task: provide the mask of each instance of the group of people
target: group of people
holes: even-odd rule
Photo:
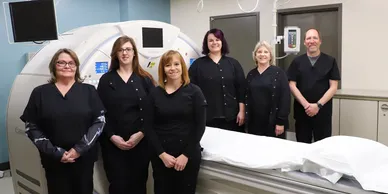
[[[146,194],[146,186],[150,161],[153,169],[154,189],[156,194],[195,194],[201,159],[201,150],[200,141],[207,126],[257,135],[285,138],[285,131],[288,127],[288,120],[292,93],[295,97],[296,136],[298,141],[308,143],[322,139],[331,135],[331,99],[335,92],[340,78],[335,58],[320,52],[321,36],[315,28],[306,32],[304,42],[308,52],[294,59],[287,72],[272,64],[275,59],[270,45],[264,41],[258,42],[253,52],[253,60],[256,65],[246,76],[240,63],[235,59],[228,56],[228,45],[222,31],[218,29],[210,29],[203,39],[203,57],[197,58],[189,68],[178,51],[170,50],[163,54],[159,63],[157,81],[141,67],[137,48],[135,42],[131,37],[123,36],[117,39],[113,45],[109,70],[100,79],[97,90],[91,85],[82,83],[79,70],[80,63],[76,54],[71,49],[60,49],[54,55],[49,65],[51,76],[50,82],[34,88],[27,105],[21,117],[26,126],[26,133],[38,149],[46,175],[49,194],[93,193],[93,171],[94,163],[97,159],[97,141],[100,145],[104,167],[109,184],[109,193],[118,194],[123,193]]]
[[[296,121],[295,128],[297,142],[311,143],[313,141],[318,141],[330,136],[332,132],[332,99],[337,89],[340,78],[339,69],[335,58],[320,51],[322,40],[320,33],[317,29],[310,29],[305,32],[304,42],[307,52],[295,58],[286,71],[274,65],[275,58],[271,46],[265,41],[258,42],[253,51],[254,68],[248,72],[245,78],[241,64],[234,58],[227,56],[229,50],[227,42],[222,31],[218,29],[212,29],[206,33],[203,42],[203,52],[204,56],[194,61],[189,70],[191,82],[199,86],[208,102],[206,126],[214,127],[257,135],[285,138],[285,132],[289,127],[289,117],[291,102],[291,95],[294,95],[294,117]]]

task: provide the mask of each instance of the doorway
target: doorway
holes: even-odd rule
[[[299,8],[278,10],[278,34],[283,34],[284,26],[298,26],[301,30],[300,52],[296,55],[290,55],[283,59],[277,60],[277,64],[284,70],[286,71],[294,58],[307,52],[304,43],[304,36],[306,31],[310,28],[315,28],[319,30],[322,38],[321,51],[336,58],[336,60],[341,73],[341,64],[342,20],[342,4],[335,4],[333,5],[329,5]],[[289,118],[290,126],[288,131],[293,132],[295,131],[295,122],[293,116],[293,103],[294,99],[292,95],[291,109]],[[277,56],[284,56],[285,54],[283,48],[283,41],[282,44],[277,45]],[[339,88],[341,88],[341,82],[339,82]]]
[[[232,57],[239,61],[243,69],[246,76],[250,70],[254,68],[255,64],[252,57],[252,52],[256,44],[260,39],[260,22],[259,13],[236,14],[217,16],[210,16],[210,29],[217,28],[223,31],[224,35],[229,46],[229,52],[228,56]]]

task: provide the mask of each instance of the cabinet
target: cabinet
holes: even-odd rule
[[[333,120],[332,118],[333,130],[332,135],[339,135],[354,136],[373,140],[379,142],[388,146],[388,92],[382,91],[345,90],[339,90],[333,100]]]
[[[359,100],[345,99],[340,99],[340,107],[339,111],[340,121],[340,135],[355,136],[373,140],[377,140],[377,133],[378,119],[377,115],[378,111],[377,106],[378,108],[378,102],[376,101]]]

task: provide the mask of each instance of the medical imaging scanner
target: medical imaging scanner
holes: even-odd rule
[[[52,41],[37,52],[33,58],[28,62],[19,75],[17,75],[10,93],[7,114],[7,131],[9,147],[11,171],[12,170],[15,193],[36,193],[43,194],[47,193],[44,171],[41,167],[39,154],[37,150],[27,137],[24,130],[24,125],[19,118],[23,111],[28,101],[30,95],[34,87],[46,83],[50,77],[50,73],[48,67],[51,58],[58,49],[63,48],[70,48],[76,52],[80,60],[80,69],[81,77],[85,79],[84,82],[97,86],[100,78],[103,73],[107,72],[110,64],[110,54],[114,41],[122,35],[127,35],[134,38],[138,49],[140,64],[157,80],[158,63],[162,54],[171,49],[178,50],[184,58],[188,65],[195,59],[200,56],[200,51],[192,41],[176,27],[169,24],[155,21],[129,21],[129,22],[101,24],[78,28],[67,32],[61,35],[58,40]],[[103,186],[100,182],[106,183],[105,174],[96,169],[96,179],[95,183],[97,192],[103,194]],[[101,162],[99,161],[96,166],[100,166]]]
[[[110,63],[110,51],[115,40],[122,35],[127,35],[135,39],[139,53],[140,64],[157,79],[158,62],[162,54],[169,49],[179,50],[188,65],[201,55],[197,45],[176,27],[162,22],[142,20],[86,26],[69,31],[61,35],[58,40],[52,41],[41,49],[36,54],[26,65],[22,71],[16,78],[10,93],[7,114],[7,130],[11,169],[15,193],[28,194],[47,194],[46,181],[37,150],[25,134],[24,125],[19,118],[27,103],[29,97],[34,87],[46,83],[50,77],[48,66],[50,59],[57,50],[65,47],[74,50],[80,59],[80,72],[84,82],[97,86],[100,77],[108,70]],[[198,181],[198,194],[259,194],[282,193],[310,194],[329,193],[342,194],[346,193],[359,194],[376,193],[363,190],[358,182],[322,167],[318,168],[318,172],[332,172],[330,177],[341,178],[333,183],[315,173],[306,173],[306,171],[314,172],[311,162],[309,167],[303,166],[304,157],[300,154],[310,151],[310,146],[285,140],[274,139],[227,131],[208,127],[200,144],[204,147],[203,160]],[[95,164],[94,181],[95,192],[101,194],[107,194],[107,182],[102,165],[103,160],[99,159]],[[255,147],[266,146],[274,149],[274,153],[266,155]],[[149,193],[153,193],[152,182],[152,174],[149,173]],[[254,150],[250,152],[241,152],[247,149],[247,144],[252,145]],[[288,148],[275,150],[278,146]],[[309,159],[318,163],[319,160]],[[315,150],[310,153],[320,153]],[[266,161],[268,165],[262,165]]]

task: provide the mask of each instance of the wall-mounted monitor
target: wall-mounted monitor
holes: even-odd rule
[[[143,48],[162,48],[163,46],[163,29],[161,28],[151,28],[143,27],[142,30],[142,34]]]
[[[15,42],[46,41],[49,40],[57,40],[58,38],[57,26],[55,13],[54,2],[53,0],[31,0],[33,1],[11,2],[9,3],[10,15],[12,26],[14,41]]]

